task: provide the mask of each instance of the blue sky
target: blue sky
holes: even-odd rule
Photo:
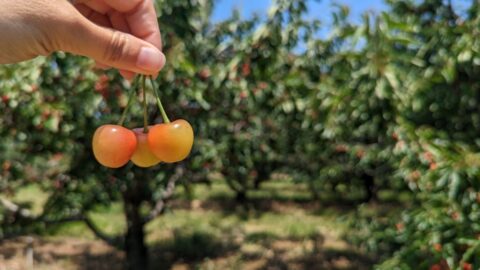
[[[319,3],[315,1],[305,0],[309,2],[310,8],[310,16],[320,18],[329,18],[332,4],[335,3],[343,4],[349,6],[351,10],[352,19],[358,19],[362,13],[368,10],[379,12],[385,9],[385,6],[382,0],[324,0]],[[243,16],[247,16],[247,17],[253,13],[266,14],[267,10],[271,3],[271,0],[217,0],[217,4],[213,16],[213,21],[218,21],[226,18],[230,15],[233,8],[238,8]]]
[[[346,5],[350,7],[352,19],[355,21],[361,18],[361,14],[366,11],[371,11],[380,12],[386,9],[386,6],[383,0],[323,0],[319,3],[312,0],[306,0],[310,6],[310,15],[320,19],[328,24],[332,4],[337,3]],[[247,17],[253,13],[266,14],[270,5],[273,0],[216,0],[217,4],[213,16],[213,21],[218,21],[229,17],[233,8],[239,8],[243,16]],[[464,7],[472,0],[452,0],[453,4],[457,9],[457,11],[464,11]]]
[[[309,17],[320,19],[322,22],[323,26],[318,34],[323,37],[327,36],[329,32],[332,17],[331,14],[333,5],[336,4],[347,5],[350,9],[350,19],[354,22],[359,22],[363,13],[367,11],[371,11],[377,13],[387,10],[387,6],[384,2],[384,0],[321,0],[320,2],[312,0],[305,0],[309,6]],[[248,17],[255,13],[262,15],[266,15],[273,0],[216,0],[216,6],[212,17],[213,23],[227,18],[232,14],[232,10],[235,8],[239,10],[243,17]],[[457,11],[464,13],[466,5],[472,0],[453,0],[452,2]],[[302,46],[298,47],[301,51]]]
[[[312,0],[306,0],[309,6],[309,17],[320,19],[323,26],[318,34],[324,37],[328,35],[331,23],[331,18],[332,6],[335,4],[347,5],[350,9],[351,18],[353,22],[358,22],[361,18],[362,12],[371,11],[378,13],[386,9],[386,5],[384,4],[384,0],[323,0],[319,2]],[[254,13],[262,15],[266,15],[273,0],[216,0],[216,6],[212,18],[214,22],[228,18],[231,14],[233,9],[238,9],[241,13],[243,17],[248,17]]]

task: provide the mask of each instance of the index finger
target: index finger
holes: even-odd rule
[[[131,31],[131,34],[152,44],[161,50],[162,50],[162,45],[161,36],[154,4],[152,0],[132,0],[128,1],[122,0],[104,0],[107,5],[108,5],[118,12],[123,13]]]

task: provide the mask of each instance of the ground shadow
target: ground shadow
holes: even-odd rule
[[[337,270],[364,270],[371,269],[374,263],[372,259],[362,254],[353,251],[349,251],[332,249],[325,249],[320,252],[315,254],[309,254],[301,257],[295,260],[291,263],[302,266],[299,269],[314,269]]]
[[[363,254],[352,249],[343,249],[330,247],[325,241],[324,235],[319,234],[310,236],[309,239],[284,238],[272,237],[268,234],[256,235],[247,237],[246,241],[254,242],[259,245],[256,251],[242,254],[242,258],[246,266],[254,266],[247,269],[303,269],[348,270],[353,269],[358,270],[369,269],[373,266],[374,262],[371,258]]]
[[[226,258],[236,257],[241,260],[241,269],[322,269],[330,270],[371,269],[373,262],[370,258],[361,253],[351,249],[334,248],[326,244],[324,236],[320,234],[312,235],[308,238],[297,239],[289,237],[283,238],[267,232],[259,232],[248,234],[239,242],[232,239],[230,235],[217,234],[195,230],[191,232],[179,233],[170,240],[156,243],[150,247],[150,269],[180,269],[197,269],[207,260],[216,265],[222,265]],[[45,240],[36,237],[33,244],[35,252],[35,265],[48,265],[48,269],[56,270],[63,269],[62,261],[67,261],[77,269],[94,269],[98,270],[125,269],[124,253],[110,247],[99,241],[80,240],[76,239]],[[0,251],[5,251],[13,257],[23,253],[26,245],[19,239],[8,244],[1,246]],[[223,269],[228,269],[232,266],[227,264]],[[255,247],[248,249],[244,247]]]
[[[324,211],[336,211],[337,215],[346,214],[355,211],[360,204],[359,201],[340,198],[325,200],[301,199],[279,199],[264,197],[266,198],[249,198],[246,202],[239,204],[233,197],[219,196],[215,196],[201,201],[197,201],[193,205],[191,201],[181,200],[173,200],[170,205],[172,209],[196,210],[193,208],[200,208],[205,210],[209,210],[221,213],[224,215],[230,215],[234,214],[246,218],[267,213],[283,214],[289,210],[299,208],[311,214],[320,215],[324,214]]]
[[[10,259],[15,256],[16,253],[18,249],[14,247],[8,246],[8,247],[3,245],[5,244],[2,242],[0,242],[0,259],[4,259],[6,260]]]
[[[170,239],[156,243],[150,248],[150,264],[152,269],[169,269],[176,263],[181,263],[189,265],[195,265],[207,258],[213,259],[227,256],[237,251],[240,246],[231,239],[231,236],[227,235],[221,235],[210,232],[198,230],[191,231],[175,231],[172,239]]]
[[[286,213],[285,209],[300,208],[314,215],[324,215],[330,213],[335,213],[335,215],[344,215],[353,213],[362,205],[367,205],[376,211],[387,212],[396,209],[408,207],[412,200],[399,199],[394,196],[382,197],[377,200],[369,202],[364,202],[362,196],[343,196],[340,194],[329,194],[316,199],[311,196],[307,196],[303,195],[287,197],[278,195],[281,191],[271,190],[262,195],[248,195],[248,199],[243,202],[238,202],[232,194],[222,193],[216,194],[196,203],[195,207],[223,213],[225,215],[230,215],[233,213],[242,217],[248,218],[254,215],[260,215],[266,212],[281,214]],[[178,199],[172,201],[171,205],[173,209],[180,209],[193,210],[191,201]]]

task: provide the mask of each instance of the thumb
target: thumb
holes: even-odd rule
[[[71,30],[67,33],[68,37],[65,46],[62,50],[92,58],[97,61],[109,66],[122,70],[127,70],[136,73],[151,75],[157,74],[163,67],[166,61],[163,53],[153,45],[130,34],[99,26],[83,17],[79,17]]]

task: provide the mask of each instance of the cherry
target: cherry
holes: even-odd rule
[[[130,159],[136,148],[137,140],[134,132],[119,125],[103,125],[96,130],[93,137],[92,144],[94,155],[98,162],[102,164],[103,166],[111,168],[118,168],[124,166]]]
[[[131,160],[136,166],[145,168],[154,166],[158,164],[161,160],[156,157],[151,151],[147,141],[147,135],[149,134],[144,132],[144,128],[137,128],[132,130],[135,133],[137,141],[137,145],[136,149],[131,158]]]
[[[190,124],[185,120],[180,119],[175,121],[156,125],[151,128],[147,137],[148,144],[154,155],[162,161],[168,163],[178,162],[186,158],[190,153],[193,143],[194,137],[193,130]]]

